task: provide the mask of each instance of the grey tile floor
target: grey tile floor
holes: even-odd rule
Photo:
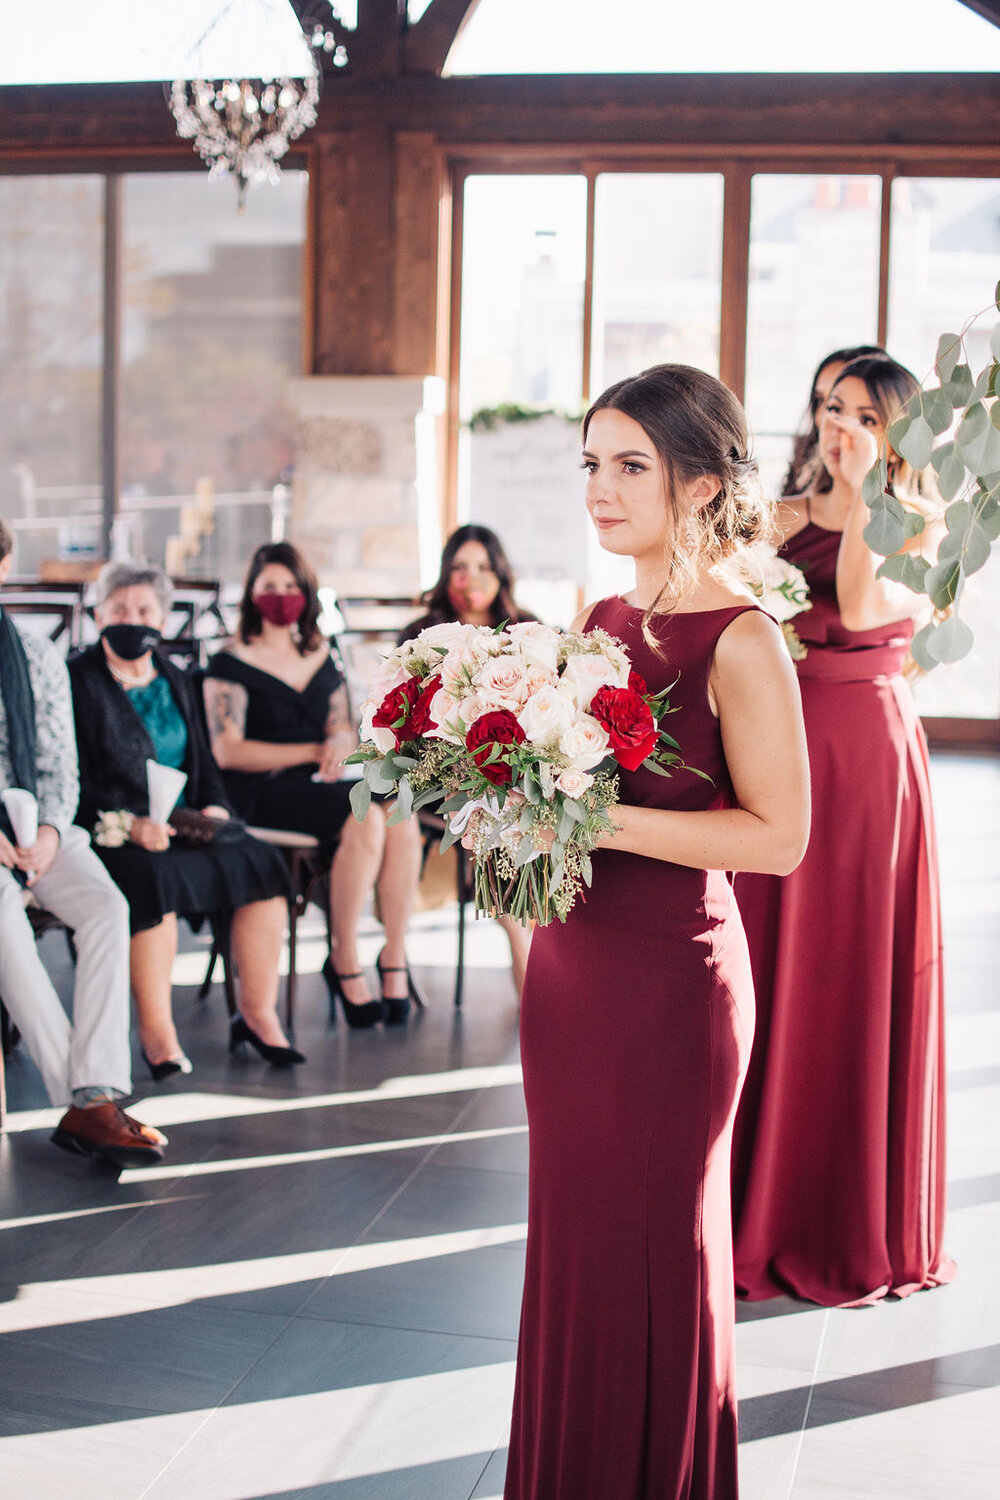
[[[354,1033],[329,1025],[318,973],[303,978],[298,1039],[310,1062],[289,1078],[249,1058],[228,1059],[220,990],[203,1006],[194,996],[205,953],[195,942],[178,961],[178,1017],[196,1072],[158,1088],[140,1081],[137,1113],[169,1130],[171,1147],[162,1167],[115,1176],[56,1152],[46,1140],[53,1118],[29,1061],[9,1060],[10,1130],[0,1147],[0,1497],[16,1500],[498,1500],[502,1487],[523,1255],[526,1141],[517,1067],[516,1018],[500,934],[484,923],[475,926],[466,1009],[451,1010],[452,914],[421,917],[411,948],[430,1006],[402,1032]],[[741,1310],[738,1332],[743,1500],[986,1500],[1000,1497],[1000,1302],[995,1268],[1000,1225],[1000,760],[938,756],[934,764],[945,886],[949,976],[950,1182],[949,1246],[961,1269],[951,1287],[866,1311],[825,1311],[781,1300]],[[318,922],[302,951],[314,972],[322,957]],[[48,955],[65,980],[63,952],[51,937]]]

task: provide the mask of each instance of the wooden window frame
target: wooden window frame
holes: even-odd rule
[[[472,176],[568,175],[587,179],[585,275],[583,305],[583,403],[589,402],[592,340],[596,179],[606,173],[718,173],[724,180],[722,264],[720,307],[720,376],[742,400],[745,390],[752,182],[755,175],[856,175],[877,177],[881,183],[877,341],[886,341],[889,300],[892,184],[898,179],[921,177],[1000,178],[1000,147],[894,147],[891,152],[860,147],[727,147],[691,145],[684,148],[581,146],[562,148],[549,146],[465,147],[448,152],[447,167],[452,209],[450,246],[443,247],[450,262],[450,301],[447,346],[447,393],[443,522],[446,535],[457,523],[458,454],[465,182]],[[1000,748],[1000,719],[927,717],[924,722],[932,746]]]

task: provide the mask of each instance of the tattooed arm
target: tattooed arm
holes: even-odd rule
[[[209,677],[204,680],[205,707],[212,753],[220,769],[250,772],[275,771],[320,760],[323,748],[319,743],[276,743],[246,739],[245,734],[248,696],[245,688],[239,684]]]
[[[330,696],[324,741],[320,758],[320,777],[326,781],[338,780],[344,773],[343,760],[357,748],[358,738],[352,719],[346,684],[342,684]]]

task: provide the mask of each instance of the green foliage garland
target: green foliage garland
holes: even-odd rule
[[[942,499],[948,504],[943,517],[947,529],[933,566],[924,557],[900,550],[907,540],[924,532],[925,518],[908,510],[888,491],[887,464],[883,454],[866,476],[861,493],[872,514],[863,536],[872,551],[884,557],[876,576],[893,580],[930,599],[936,616],[915,635],[911,649],[917,664],[926,671],[963,658],[972,648],[974,635],[957,613],[966,579],[985,565],[1000,534],[1000,328],[1000,322],[993,328],[990,340],[991,360],[974,380],[966,356],[965,337],[978,319],[1000,309],[1000,283],[996,286],[993,305],[970,318],[960,334],[946,333],[939,338],[934,369],[939,383],[924,386],[912,396],[886,430],[887,441],[916,471],[932,465]]]

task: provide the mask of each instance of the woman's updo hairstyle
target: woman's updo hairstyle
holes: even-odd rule
[[[665,479],[666,497],[675,524],[668,546],[666,582],[643,618],[643,632],[652,645],[651,616],[673,610],[694,584],[702,567],[713,568],[737,558],[745,547],[772,534],[773,505],[762,500],[757,482],[757,465],[750,453],[745,413],[739,401],[722,382],[695,367],[665,363],[613,384],[592,404],[583,421],[584,444],[594,413],[606,409],[619,411],[639,424],[655,447]],[[712,501],[684,516],[677,509],[675,496],[682,486],[706,474],[718,478],[720,489]]]

